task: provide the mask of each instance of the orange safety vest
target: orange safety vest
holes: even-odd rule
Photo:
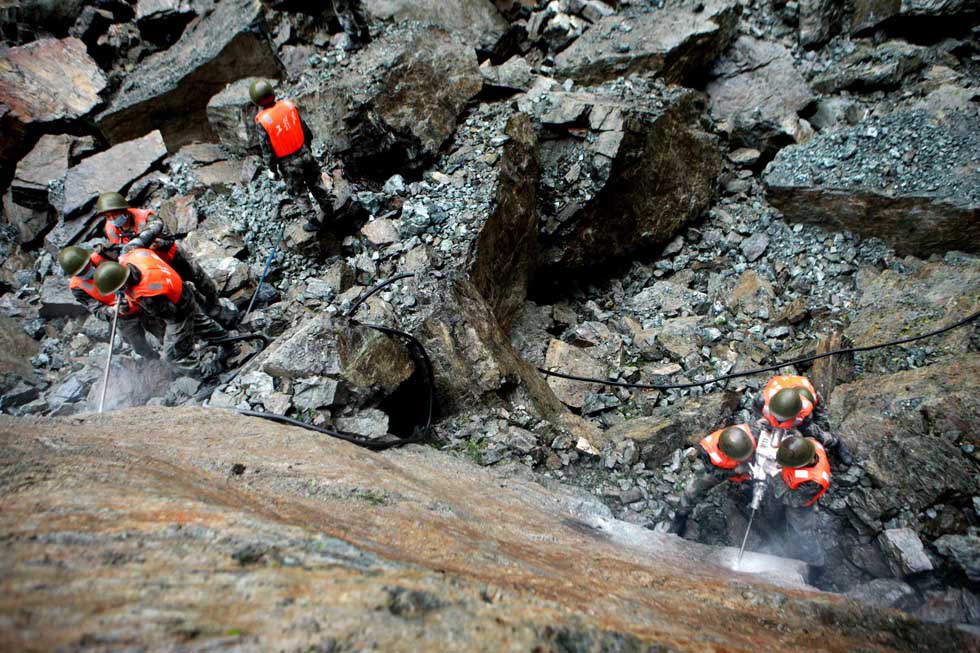
[[[762,394],[764,402],[763,415],[768,421],[772,427],[786,430],[797,427],[808,417],[812,414],[818,401],[816,390],[807,377],[793,375],[781,375],[771,378],[763,389]],[[795,418],[780,423],[775,416],[771,413],[769,408],[772,397],[782,389],[797,389],[803,388],[809,391],[814,398],[813,403],[801,395],[802,408]]]
[[[290,100],[285,99],[278,102],[271,107],[260,111],[255,118],[255,122],[261,125],[268,135],[273,149],[277,157],[281,158],[293,154],[305,144],[305,140],[298,110]]]
[[[173,303],[177,304],[181,297],[183,289],[183,282],[179,275],[154,251],[147,249],[135,249],[120,257],[119,263],[125,265],[132,265],[140,271],[141,277],[139,283],[126,289],[127,296],[132,303],[138,303],[140,298],[164,295]]]
[[[134,235],[139,235],[148,222],[150,216],[154,214],[153,210],[137,209],[130,208],[126,211],[132,216],[133,222],[133,226],[132,231]],[[105,231],[107,238],[111,244],[118,245],[125,244],[132,240],[130,236],[125,234],[107,219],[105,225]],[[158,251],[155,252],[168,263],[171,263],[176,252],[176,242],[166,252]]]
[[[818,460],[813,466],[801,468],[782,468],[782,478],[789,488],[794,490],[805,482],[815,482],[822,488],[813,499],[806,503],[803,507],[808,507],[815,503],[827,490],[830,485],[831,474],[829,462],[825,449],[819,442],[812,438],[808,438],[814,445]]]
[[[716,466],[723,469],[734,469],[741,463],[725,455],[720,449],[718,445],[721,435],[725,429],[719,429],[702,439],[699,444],[708,455],[712,463]],[[749,436],[752,441],[753,451],[757,444],[748,424],[740,424],[735,427],[742,430]],[[749,479],[747,474],[742,474],[728,479],[738,482]]]

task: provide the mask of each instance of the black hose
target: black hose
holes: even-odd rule
[[[374,286],[363,293],[354,301],[347,313],[347,317],[351,317],[364,302],[376,293],[398,280],[415,276],[413,273],[403,273]]]
[[[782,362],[766,367],[728,374],[705,381],[673,384],[650,384],[618,382],[572,375],[551,371],[544,368],[536,368],[544,375],[572,380],[626,388],[657,390],[679,389],[704,386],[734,378],[742,377],[777,370],[782,367],[791,366],[835,355],[869,351],[897,345],[938,335],[964,325],[980,317],[979,311],[955,323],[928,333],[874,345],[847,348],[823,353]]]

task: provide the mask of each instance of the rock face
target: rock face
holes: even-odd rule
[[[893,246],[897,253],[921,255],[953,249],[975,251],[980,249],[980,176],[975,162],[980,153],[980,123],[976,117],[954,112],[941,119],[920,111],[894,113],[856,127],[822,134],[807,144],[783,149],[765,171],[766,197],[791,220],[820,224],[839,229],[850,229],[862,235],[881,238]]]
[[[713,81],[706,87],[712,116],[732,133],[734,143],[738,146],[758,149],[770,158],[782,146],[794,142],[801,132],[798,113],[813,101],[814,96],[793,64],[791,53],[780,45],[743,36],[739,38],[725,56],[712,70]]]
[[[944,261],[923,261],[910,257],[904,259],[902,269],[873,270],[863,269],[858,273],[857,282],[862,291],[850,324],[843,334],[857,346],[865,346],[933,331],[964,318],[980,309],[980,257],[949,253]],[[864,370],[887,370],[890,364],[904,360],[915,347],[928,347],[933,352],[948,356],[956,356],[967,350],[976,328],[966,327],[895,348],[858,354]]]
[[[559,340],[552,339],[546,354],[545,365],[547,369],[567,374],[592,378],[605,378],[608,370],[585,351]],[[574,408],[582,408],[585,404],[587,396],[598,389],[595,384],[565,379],[558,377],[548,377],[547,382],[558,398],[565,404]]]
[[[632,74],[659,75],[667,82],[677,83],[699,73],[732,42],[741,5],[723,0],[710,0],[704,3],[683,2],[669,5],[662,9],[633,16],[615,15],[604,17],[556,57],[556,78],[571,79],[584,84],[592,84]]]
[[[338,79],[320,79],[315,86],[298,94],[294,99],[317,138],[321,139],[331,153],[342,158],[352,173],[385,180],[394,171],[417,168],[431,160],[455,130],[457,119],[469,100],[483,88],[475,51],[440,29],[419,27],[378,39],[358,54],[353,61],[354,69]]]
[[[19,158],[25,146],[29,147],[30,130],[57,123],[68,122],[89,115],[101,102],[101,95],[109,81],[87,53],[84,44],[76,38],[58,39],[47,38],[0,52],[0,133],[4,134],[0,142],[0,166],[5,166]]]
[[[508,23],[490,0],[364,0],[363,7],[367,13],[378,18],[399,21],[416,21],[434,25],[459,36],[479,49],[490,51],[508,28]]]
[[[776,649],[807,646],[815,640],[837,650],[970,650],[971,634],[806,590],[789,561],[748,553],[745,563],[768,571],[765,578],[729,570],[731,548],[722,552],[614,520],[594,497],[559,486],[546,490],[515,470],[505,477],[422,446],[377,455],[306,431],[212,410],[143,408],[97,417],[35,421],[0,417],[0,525],[5,533],[6,568],[0,610],[21,620],[0,626],[0,641],[6,650],[88,645],[97,632],[101,642],[153,648],[331,649],[436,650],[451,640],[467,650],[647,649],[697,650],[717,646]],[[85,564],[44,564],[44,560],[86,560]],[[134,597],[144,606],[166,606],[166,610],[137,610]],[[705,613],[725,616],[723,620],[704,620]]]
[[[230,0],[217,3],[214,10],[187,29],[175,45],[144,60],[128,76],[126,82],[112,99],[108,108],[97,116],[99,127],[113,145],[138,137],[156,129],[160,130],[170,152],[195,140],[212,140],[206,114],[206,106],[210,98],[227,84],[247,76],[279,77],[282,70],[262,29],[263,8],[259,0]]]
[[[524,306],[530,280],[537,262],[538,250],[538,205],[537,190],[540,174],[538,138],[530,118],[525,114],[517,114],[508,122],[506,133],[509,138],[498,164],[498,178],[494,209],[482,228],[476,242],[474,257],[470,267],[471,280],[492,309],[502,329],[506,332]]]
[[[921,523],[926,517],[920,512],[929,507],[937,511],[942,503],[956,503],[958,498],[980,494],[980,480],[975,471],[975,464],[959,446],[971,443],[980,420],[980,353],[966,353],[950,362],[910,371],[865,379],[836,387],[832,396],[829,412],[834,430],[865,462],[863,466],[873,480],[873,487],[853,490],[848,498],[849,505],[872,530],[890,514],[900,514],[907,523]]]
[[[596,93],[551,91],[534,100],[520,103],[522,109],[532,112],[543,124],[549,136],[541,142],[542,186],[539,197],[542,216],[542,265],[550,268],[549,272],[592,267],[599,263],[667,243],[682,225],[700,215],[714,196],[715,179],[721,168],[721,156],[714,138],[701,130],[699,123],[704,106],[700,94],[676,88],[653,84],[631,92],[609,87],[597,87]]]
[[[799,5],[799,27],[798,32],[800,45],[809,49],[823,44],[840,31],[843,8],[836,0],[800,0]]]

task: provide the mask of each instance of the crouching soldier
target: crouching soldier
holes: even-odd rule
[[[323,184],[319,165],[314,159],[309,147],[313,137],[308,127],[303,121],[296,106],[288,99],[277,101],[272,85],[268,80],[257,80],[250,85],[250,99],[262,109],[255,117],[256,129],[266,165],[276,178],[283,178],[296,205],[296,210],[308,219],[302,228],[309,233],[319,231],[324,221],[332,218],[333,199]],[[321,213],[321,218],[317,218],[308,197],[308,191],[315,198]]]
[[[205,310],[213,317],[220,315],[221,309],[217,287],[214,282],[201,266],[176,243],[174,237],[168,233],[162,220],[156,219],[152,210],[132,208],[120,193],[110,192],[99,195],[94,212],[105,221],[104,230],[111,247],[116,250],[116,256],[134,249],[149,249],[153,251],[179,274],[182,279],[192,281],[198,293],[202,296]]]
[[[688,516],[701,498],[714,487],[727,480],[738,482],[748,479],[748,463],[754,455],[757,441],[749,424],[740,424],[715,431],[701,440],[699,444],[699,469],[690,479],[680,494],[675,509],[675,516],[668,531],[679,534],[683,532]]]
[[[770,427],[786,430],[795,429],[805,436],[816,439],[828,449],[835,450],[842,463],[849,465],[853,461],[850,452],[836,435],[816,423],[816,409],[821,402],[821,398],[807,377],[795,375],[780,375],[769,380],[755,401],[755,406]]]
[[[183,372],[200,378],[208,376],[217,370],[201,370],[201,361],[194,356],[194,347],[197,341],[211,342],[227,337],[227,331],[201,310],[193,284],[182,279],[170,265],[150,249],[134,249],[121,256],[118,262],[107,261],[100,264],[95,272],[94,281],[99,292],[105,295],[121,291],[130,304],[137,305],[149,314],[165,321],[164,348],[165,357]]]
[[[80,247],[69,246],[59,252],[58,261],[66,275],[70,277],[69,286],[75,299],[89,310],[91,314],[104,321],[112,321],[118,297],[113,293],[103,293],[95,286],[94,277],[97,266],[105,260],[100,254],[86,250]],[[135,353],[146,359],[158,359],[158,354],[146,339],[144,323],[145,315],[138,305],[132,305],[124,297],[119,308],[117,328],[125,342],[131,346]]]

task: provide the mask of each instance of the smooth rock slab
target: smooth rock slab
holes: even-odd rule
[[[703,8],[696,12],[694,3],[672,4],[662,9],[636,15],[614,15],[603,18],[556,57],[555,77],[561,79],[572,79],[583,84],[591,84],[635,74],[660,75],[666,82],[677,83],[702,70],[732,42],[741,5],[725,0],[710,0],[698,5]]]
[[[48,235],[48,246],[60,247],[68,243],[61,240],[66,234],[66,230],[74,224],[71,218],[88,209],[102,192],[117,191],[124,194],[129,185],[146,173],[168,153],[160,132],[154,131],[141,138],[119,144],[105,151],[87,158],[68,170],[65,179],[65,190],[62,214],[66,222],[59,227],[65,228]]]
[[[815,641],[832,650],[969,650],[976,638],[951,627],[923,623],[908,614],[874,609],[805,587],[800,562],[748,553],[742,567],[759,573],[731,571],[736,551],[701,545],[614,519],[598,499],[581,490],[550,482],[546,488],[518,468],[502,473],[421,445],[378,454],[311,432],[214,409],[142,408],[61,420],[0,418],[0,464],[8,490],[0,498],[0,530],[7,534],[1,613],[22,615],[25,624],[0,623],[0,640],[5,650],[50,650],[91,639],[111,622],[111,643],[148,649],[341,650],[444,651],[448,642],[466,651],[559,650],[645,650],[666,645],[677,651],[701,651],[723,645],[748,650],[804,649]]]
[[[849,230],[867,237],[877,237],[891,244],[900,255],[909,254],[920,257],[949,250],[980,251],[980,168],[976,163],[980,155],[980,118],[955,111],[942,118],[921,111],[897,112],[851,128],[821,134],[805,145],[783,148],[764,172],[767,199],[790,220]]]
[[[605,365],[592,357],[586,351],[556,339],[552,339],[546,354],[545,365],[547,369],[565,374],[600,379],[606,378],[607,370]],[[602,388],[591,383],[549,376],[546,381],[558,398],[565,404],[574,408],[582,408],[588,395]]]

